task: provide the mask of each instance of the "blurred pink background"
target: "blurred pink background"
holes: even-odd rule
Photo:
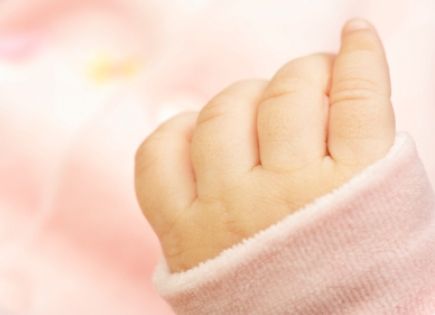
[[[399,130],[407,131],[414,136],[431,179],[435,184],[435,2],[431,0],[329,0],[291,1],[213,0],[86,0],[6,0],[0,2],[0,309],[16,314],[46,315],[93,314],[164,315],[173,313],[152,287],[151,274],[160,254],[159,242],[136,204],[133,183],[133,160],[136,147],[157,124],[178,111],[199,108],[215,93],[233,81],[248,77],[270,77],[277,68],[294,57],[318,51],[334,51],[338,48],[339,30],[344,21],[355,16],[367,17],[377,26],[384,40],[391,67],[393,95]]]

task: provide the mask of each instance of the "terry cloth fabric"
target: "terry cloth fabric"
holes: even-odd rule
[[[171,274],[163,257],[154,272],[153,282],[159,293],[179,315],[247,314],[251,315],[310,314],[410,314],[414,315],[435,314],[435,200],[434,193],[418,155],[413,140],[406,134],[398,134],[394,145],[386,157],[372,165],[341,187],[310,204],[257,234],[222,252],[218,256],[184,272]]]

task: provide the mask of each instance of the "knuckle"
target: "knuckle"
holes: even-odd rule
[[[332,55],[323,53],[317,53],[292,60],[279,69],[272,80],[272,82],[266,91],[265,96],[266,99],[279,97],[283,95],[304,91],[319,91],[323,89],[321,83],[323,79],[317,76],[313,76],[310,71],[311,69],[329,67],[332,61]]]
[[[182,130],[187,123],[192,123],[196,117],[197,117],[198,113],[194,111],[183,111],[185,112],[180,112],[176,114],[164,122],[155,130],[154,134],[155,134],[168,131],[169,132],[172,130],[176,131],[177,130]]]
[[[198,113],[194,111],[184,111],[178,113],[169,120],[168,120],[167,124],[169,125],[173,124],[177,124],[178,122],[182,122],[186,120],[190,120],[194,118],[198,115]]]
[[[321,91],[314,81],[311,80],[297,71],[291,64],[278,72],[272,81],[270,85],[266,90],[264,94],[263,100],[267,100],[278,99],[284,96],[288,96],[294,94],[305,93],[307,92],[312,93],[316,91]]]
[[[227,87],[224,91],[228,91],[252,86],[253,85],[263,85],[267,84],[268,81],[264,79],[242,79],[237,81],[236,81]]]
[[[221,95],[216,97],[205,106],[200,113],[198,119],[198,124],[204,124],[204,123],[217,120],[227,115],[229,111],[229,107],[232,101],[230,97]]]
[[[234,104],[240,97],[242,95],[253,93],[258,90],[259,87],[265,88],[268,82],[267,80],[259,79],[245,79],[243,80],[237,81],[230,85],[217,95],[203,108],[199,114],[197,122],[198,124],[202,124],[208,122],[217,120],[233,112],[234,108]]]
[[[307,89],[308,88],[312,88],[313,84],[306,79],[300,76],[288,75],[284,72],[277,75],[274,79],[272,83],[268,88],[264,94],[263,101],[268,101],[281,98],[281,97],[291,95]]]
[[[163,139],[159,136],[155,134],[148,137],[139,147],[136,152],[135,157],[135,170],[137,174],[143,174],[147,170],[155,166],[155,164],[159,161],[160,157],[157,150],[156,150],[158,145],[159,147]]]

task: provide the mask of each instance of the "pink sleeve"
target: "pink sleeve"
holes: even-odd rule
[[[399,134],[393,147],[387,157],[371,166],[343,186],[270,227],[224,251],[218,256],[182,273],[170,274],[163,258],[154,272],[154,283],[159,293],[172,307],[177,314],[202,315],[224,314],[263,315],[299,314],[435,314],[435,196],[412,140],[405,134]]]

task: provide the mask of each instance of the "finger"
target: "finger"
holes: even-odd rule
[[[135,168],[135,183],[137,198],[146,217],[157,233],[162,233],[167,229],[171,227],[179,211],[183,211],[192,203],[196,196],[194,177],[190,161],[190,144],[191,136],[198,114],[189,112],[177,115],[163,124],[145,140],[136,153]]]
[[[258,131],[260,158],[262,166],[266,169],[279,170],[294,170],[302,167],[317,159],[324,157],[326,153],[325,139],[326,135],[325,129],[328,105],[327,97],[333,60],[333,56],[324,54],[317,54],[294,60],[289,63],[279,70],[267,88],[258,109]]]
[[[192,161],[198,184],[198,195],[206,194],[218,188],[222,181],[230,181],[238,178],[242,174],[249,171],[253,166],[258,164],[258,158],[255,119],[257,105],[267,83],[263,80],[247,80],[238,82],[228,87],[209,102],[203,109],[199,115],[196,128],[193,135],[192,144]]]
[[[337,161],[350,164],[365,164],[384,156],[390,147],[394,139],[395,130],[394,123],[394,115],[390,99],[390,82],[387,62],[382,44],[374,28],[366,21],[357,19],[347,23],[343,29],[341,49],[335,61],[330,98],[331,103],[328,140],[328,148],[331,156]]]

